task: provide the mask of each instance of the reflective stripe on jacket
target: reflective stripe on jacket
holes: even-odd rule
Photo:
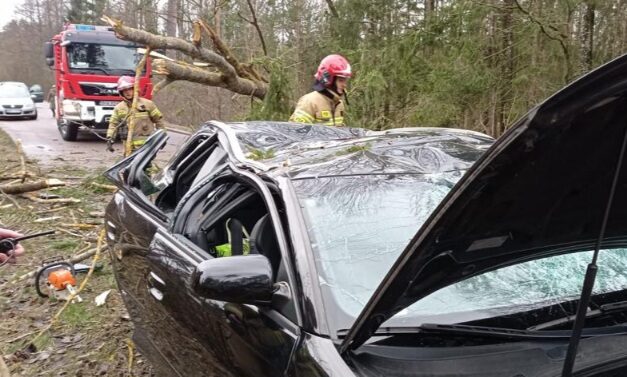
[[[289,120],[294,122],[305,123],[312,123],[333,126],[345,126],[344,121],[344,114],[345,110],[343,102],[337,95],[335,99],[330,98],[319,92],[313,91],[300,98],[292,115]]]
[[[157,129],[161,129],[165,128],[163,120],[163,115],[152,101],[144,98],[138,98],[137,111],[134,115],[135,125],[132,140],[145,140]],[[126,101],[122,101],[116,105],[112,114],[107,132],[107,137],[111,138],[115,136],[123,121],[126,120],[126,126],[130,125],[130,119],[127,119],[130,109],[130,104]]]

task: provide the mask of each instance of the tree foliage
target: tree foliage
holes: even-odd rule
[[[171,85],[157,95],[171,122],[198,124],[207,118],[234,119],[287,119],[298,97],[310,90],[313,74],[320,59],[331,53],[342,53],[351,61],[355,75],[349,87],[348,121],[351,125],[379,129],[410,126],[446,126],[473,129],[497,136],[531,107],[568,82],[625,52],[627,45],[627,0],[368,0],[26,0],[19,12],[20,19],[6,25],[0,39],[0,54],[5,63],[0,69],[0,78],[50,84],[41,54],[41,43],[60,30],[62,22],[71,18],[87,22],[99,11],[123,22],[125,26],[190,41],[194,38],[194,21],[201,20],[209,26],[243,67],[255,67],[265,91],[255,99],[227,85],[218,85],[224,89],[211,89],[185,84]],[[170,50],[167,55],[180,62],[189,63],[199,58]],[[214,41],[204,36],[199,47],[220,54]],[[214,64],[206,72],[220,71]]]

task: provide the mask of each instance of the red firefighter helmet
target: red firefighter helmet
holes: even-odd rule
[[[335,77],[344,77],[348,78],[352,76],[351,67],[347,59],[340,55],[334,54],[333,55],[329,55],[322,59],[315,75],[315,79],[326,87],[331,87],[334,81]]]
[[[117,84],[117,88],[118,92],[120,92],[126,89],[132,88],[133,87],[135,82],[135,78],[134,77],[126,76],[121,76],[118,80]]]

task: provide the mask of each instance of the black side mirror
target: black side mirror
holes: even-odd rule
[[[200,295],[206,298],[236,303],[257,304],[270,304],[274,292],[272,268],[269,260],[264,255],[247,255],[243,256],[222,257],[204,261],[198,265],[193,276],[193,286]]]
[[[53,63],[54,61],[54,44],[53,46],[52,42],[45,42],[44,47],[44,52],[46,60],[48,63],[48,59],[52,59]],[[47,64],[50,65],[52,64]]]
[[[53,67],[54,65],[54,58],[46,58],[46,63],[49,67]]]

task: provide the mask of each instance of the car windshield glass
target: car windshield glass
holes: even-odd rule
[[[350,176],[295,180],[293,183],[304,211],[325,302],[338,309],[328,311],[337,325],[343,328],[349,327],[368,301],[372,294],[392,265],[426,219],[464,173],[463,170],[430,174],[413,174]]]
[[[79,70],[94,70],[94,73],[103,74],[118,74],[122,71],[134,72],[135,68],[142,56],[137,52],[137,48],[128,46],[105,45],[89,43],[70,43],[67,47],[68,62],[70,69]]]
[[[0,98],[22,98],[26,97],[30,98],[30,95],[25,87],[14,85],[0,85]]]
[[[450,323],[505,315],[561,303],[579,298],[586,268],[592,257],[592,251],[585,251],[553,256],[505,267],[470,278],[437,291],[412,305],[389,320],[396,325],[409,324],[414,325],[416,321],[415,317],[420,317],[422,322]],[[599,294],[619,291],[627,289],[627,248],[601,250],[597,264],[599,267],[594,286],[593,294]]]

